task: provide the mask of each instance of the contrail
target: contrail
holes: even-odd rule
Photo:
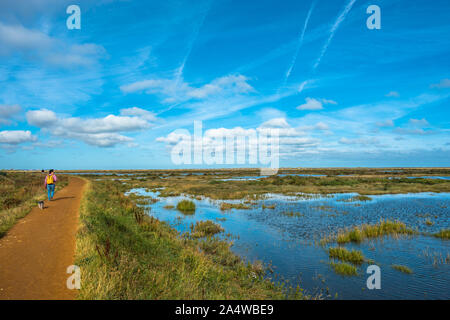
[[[339,26],[345,19],[348,13],[349,12],[356,1],[357,0],[350,0],[348,4],[345,7],[343,11],[338,17],[331,29],[330,34],[316,62],[313,67],[313,71],[317,68],[320,63],[322,58],[325,54],[331,41],[333,38],[335,33]]]
[[[306,30],[308,25],[311,14],[316,3],[316,1],[317,0],[313,1],[309,10],[307,14],[303,29],[300,35],[296,49],[296,50],[290,65],[286,73],[285,78],[284,84],[285,86],[289,78],[293,68],[294,67],[300,50],[302,46],[305,33]]]
[[[180,80],[186,63],[190,55],[196,40],[207,16],[209,12],[211,5],[211,1],[209,1],[206,9],[200,21],[195,28],[192,36],[188,45],[188,49],[186,54],[179,68],[177,69],[175,77],[176,77],[176,86],[178,86],[179,80]]]

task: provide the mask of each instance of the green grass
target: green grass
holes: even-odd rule
[[[337,234],[336,241],[341,244],[350,242],[354,242],[359,243],[366,239],[371,238],[377,238],[382,237],[388,235],[411,235],[417,232],[407,227],[404,223],[397,221],[386,220],[382,220],[377,224],[365,224],[358,226],[354,226],[353,228],[341,231]]]
[[[187,214],[194,214],[196,209],[195,203],[189,200],[182,200],[179,202],[178,203],[176,208],[181,212]]]
[[[345,248],[341,247],[336,247],[334,248],[329,248],[328,251],[329,257],[332,258],[340,260],[345,262],[349,262],[358,265],[362,264],[364,261],[364,257],[361,251],[357,250],[354,250],[354,249],[350,251]]]
[[[0,238],[4,236],[11,227],[20,219],[24,217],[30,212],[33,207],[37,206],[37,202],[46,199],[47,192],[44,188],[44,180],[45,174],[41,173],[21,172],[10,172],[0,171]],[[56,185],[56,192],[66,186],[68,182],[68,178],[63,175],[58,175],[57,173],[58,181]]]
[[[224,229],[219,225],[209,220],[205,221],[201,221],[197,222],[196,223],[195,225],[191,225],[191,236],[194,238],[199,238],[211,236],[224,231]]]
[[[287,290],[283,287],[263,278],[260,266],[244,263],[230,249],[231,243],[212,237],[201,239],[180,236],[178,232],[167,224],[147,215],[145,209],[136,205],[133,200],[123,195],[127,188],[119,182],[91,181],[82,203],[79,229],[77,236],[75,264],[82,269],[82,283],[78,295],[78,299],[251,299],[267,299],[306,298],[302,293]],[[210,224],[206,229],[203,224],[198,230],[209,230]]]
[[[413,272],[409,267],[402,265],[392,265],[392,269],[393,267],[394,269],[399,271],[403,273],[410,274],[414,273]]]
[[[336,263],[334,262],[330,262],[330,264],[334,271],[338,274],[345,276],[353,276],[358,274],[357,269],[356,267],[350,264],[343,262]]]
[[[450,229],[443,229],[437,233],[434,234],[434,237],[440,238],[444,240],[449,240],[450,238]]]
[[[378,168],[366,168],[352,169],[280,169],[280,173],[324,174],[328,176],[317,177],[287,176],[283,177],[275,176],[252,181],[221,181],[216,179],[229,178],[239,176],[259,175],[259,170],[253,169],[221,170],[221,175],[216,175],[214,170],[201,170],[206,175],[199,175],[179,176],[184,171],[176,170],[153,170],[143,171],[138,174],[146,178],[141,180],[135,179],[126,183],[136,187],[153,188],[162,186],[161,196],[173,196],[184,194],[195,196],[204,196],[216,200],[243,199],[261,196],[268,193],[277,193],[291,195],[300,192],[310,194],[358,193],[360,201],[369,200],[366,195],[390,194],[424,192],[450,192],[450,181],[446,180],[418,179],[407,179],[406,176],[429,175],[445,175],[450,173],[450,169],[442,168],[403,168],[401,173],[384,173]],[[351,177],[337,177],[338,174],[351,174]],[[161,174],[168,174],[165,179],[160,179]],[[388,179],[393,176],[397,179]]]

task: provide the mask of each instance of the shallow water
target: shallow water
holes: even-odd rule
[[[186,216],[174,209],[164,209],[166,205],[175,205],[181,200],[188,197],[166,197],[151,205],[151,215],[170,224],[180,232],[188,231],[190,224],[202,220],[211,220],[223,226],[225,233],[232,233],[234,242],[232,250],[246,260],[252,261],[259,260],[272,265],[274,273],[267,273],[268,278],[288,280],[294,287],[298,284],[310,294],[320,293],[327,298],[350,299],[450,299],[450,262],[445,260],[450,254],[450,242],[427,236],[417,236],[401,237],[397,239],[387,237],[358,244],[345,245],[348,249],[355,248],[362,251],[365,257],[373,260],[381,269],[381,290],[367,290],[366,285],[368,263],[358,267],[359,276],[345,277],[334,273],[329,264],[330,260],[325,249],[317,244],[322,237],[340,229],[363,223],[376,223],[383,219],[400,220],[408,226],[427,233],[433,233],[450,226],[449,215],[450,193],[420,193],[416,194],[385,195],[373,196],[371,201],[350,201],[355,194],[337,194],[326,197],[309,195],[287,196],[271,194],[265,200],[260,200],[249,210],[233,210],[221,212],[219,208],[221,201],[214,201],[206,198],[201,200],[191,199],[196,205],[197,209],[194,215]],[[413,270],[413,274],[405,274],[393,269],[392,264],[406,265]],[[132,189],[131,192],[158,198],[158,193],[146,192],[142,189]],[[275,209],[262,209],[262,204],[269,205],[275,204]],[[300,216],[288,216],[282,213],[291,211],[296,212]],[[424,222],[428,219],[434,224],[428,225]],[[218,220],[225,217],[225,221]]]

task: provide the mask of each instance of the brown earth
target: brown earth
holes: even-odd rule
[[[80,202],[86,181],[76,177],[70,177],[68,186],[57,192],[51,202],[45,201],[44,211],[36,206],[29,214],[18,222],[0,241],[0,300],[9,299],[74,299],[77,291],[67,289],[66,281],[70,275],[66,273],[67,267],[73,265],[75,250],[75,235],[77,230]]]

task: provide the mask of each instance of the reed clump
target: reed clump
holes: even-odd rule
[[[387,219],[383,220],[376,224],[365,224],[358,226],[354,226],[353,228],[339,232],[335,240],[340,244],[346,243],[353,242],[359,243],[366,239],[371,238],[377,238],[382,237],[388,235],[409,235],[416,234],[416,231],[407,227],[404,223],[397,221],[392,221]]]

